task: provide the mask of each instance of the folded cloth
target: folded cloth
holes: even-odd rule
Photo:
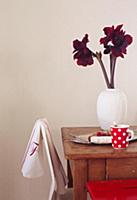
[[[53,171],[52,175],[55,176],[56,184],[56,188],[55,188],[58,192],[59,194],[63,194],[65,191],[65,186],[67,185],[68,181],[63,167],[60,159],[53,143],[50,130],[46,119],[38,119],[35,124],[27,146],[26,151],[24,155],[22,167],[22,173],[24,177],[31,178],[39,177],[43,175],[44,173],[44,155],[42,149],[46,150],[46,153],[48,157],[49,165],[53,165],[49,168],[52,169],[53,167]]]
[[[22,165],[22,173],[24,177],[31,178],[39,177],[43,175],[44,174],[44,170],[42,161],[43,159],[43,155],[42,146],[40,144],[41,137],[40,130],[40,126],[39,121],[36,121],[36,122],[33,129],[24,155]]]

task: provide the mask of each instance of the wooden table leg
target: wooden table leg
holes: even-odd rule
[[[72,161],[73,165],[73,174],[72,172],[73,176],[73,200],[87,200],[87,192],[86,188],[87,176],[87,170],[88,172],[87,165],[87,161],[85,160],[74,160]]]
[[[73,182],[72,173],[70,165],[70,161],[68,159],[67,162],[67,169],[68,183],[68,188],[72,188],[73,186]]]

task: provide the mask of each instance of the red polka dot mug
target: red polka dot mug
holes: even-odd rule
[[[127,148],[129,143],[129,139],[133,138],[134,137],[134,133],[133,131],[129,129],[129,125],[112,125],[110,129],[111,134],[112,138],[112,147],[116,149],[120,149]]]

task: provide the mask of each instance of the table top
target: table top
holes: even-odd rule
[[[129,146],[125,149],[113,149],[111,145],[112,144],[81,144],[75,143],[70,140],[71,138],[70,134],[77,135],[84,134],[88,134],[97,131],[101,130],[100,129],[99,127],[64,127],[62,128],[61,129],[62,139],[65,157],[67,159],[73,160],[76,159],[81,159],[100,158],[130,158],[137,157],[137,141],[133,141],[129,143]],[[129,127],[133,130],[137,129],[137,126],[131,126],[133,127]]]

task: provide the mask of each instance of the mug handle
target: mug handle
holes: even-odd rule
[[[134,136],[134,131],[130,129],[127,130],[127,131],[130,135],[128,137],[128,141],[132,140]]]

